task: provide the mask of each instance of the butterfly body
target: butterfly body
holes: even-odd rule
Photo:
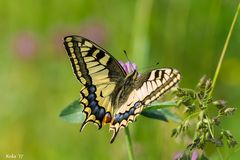
[[[78,36],[69,36],[64,38],[64,44],[70,58],[74,72],[77,78],[84,86],[80,92],[81,98],[80,102],[84,107],[83,111],[86,115],[86,118],[82,125],[81,130],[88,122],[92,122],[98,125],[99,129],[105,124],[110,123],[110,129],[113,130],[113,135],[111,141],[112,143],[120,129],[126,127],[129,122],[133,122],[142,111],[143,107],[154,101],[179,82],[180,78],[180,74],[177,70],[170,68],[156,69],[141,75],[135,70],[129,73],[127,73],[118,61],[113,56],[93,42],[85,38]]]
[[[114,108],[118,108],[120,106],[125,102],[126,102],[126,101],[129,96],[129,95],[134,88],[136,83],[137,79],[138,72],[134,71],[134,72],[128,75],[127,75],[122,84],[120,84],[118,88],[112,93],[116,93],[116,95],[112,97],[113,104]]]

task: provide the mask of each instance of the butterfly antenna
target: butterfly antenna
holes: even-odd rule
[[[126,50],[123,50],[123,51],[125,55],[127,60],[130,64],[131,69],[134,69],[134,67],[133,67],[131,62],[127,54]]]
[[[124,53],[128,61],[130,62],[130,61],[127,54],[126,50],[123,50]]]

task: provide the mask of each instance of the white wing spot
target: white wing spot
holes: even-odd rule
[[[73,53],[74,53],[74,49],[73,48],[69,48],[70,52]]]
[[[76,57],[76,55],[72,53],[71,55],[73,56],[71,57],[75,59]]]
[[[73,43],[71,42],[69,42],[68,45],[69,47],[73,47]]]
[[[78,64],[78,60],[76,59],[74,59],[74,64],[77,65]]]
[[[64,40],[67,42],[71,41],[72,39],[72,37],[68,37]]]
[[[75,65],[76,70],[79,71],[80,70],[80,66],[79,65]]]

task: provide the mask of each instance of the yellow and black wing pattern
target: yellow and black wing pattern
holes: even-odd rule
[[[68,36],[64,38],[64,44],[70,58],[71,63],[75,74],[77,78],[84,86],[80,91],[81,97],[80,103],[85,107],[83,111],[86,115],[86,118],[82,125],[81,131],[87,122],[93,122],[97,124],[100,130],[102,125],[111,121],[112,117],[113,110],[111,96],[115,88],[119,84],[117,83],[121,81],[125,78],[126,74],[124,70],[117,61],[114,57],[113,57],[106,51],[97,45],[93,42],[85,38],[78,36]]]
[[[165,93],[179,82],[181,77],[179,72],[175,69],[169,68],[163,68],[161,69],[157,69],[150,72],[144,74],[137,78],[134,85],[134,88],[129,95],[129,96],[125,103],[122,104],[119,109],[115,112],[112,123],[111,122],[110,129],[113,130],[113,135],[111,141],[112,143],[120,129],[125,127],[127,126],[129,122],[131,122],[135,121],[136,117],[140,114],[144,106],[146,106],[158,98]]]
[[[131,73],[127,73],[118,61],[113,56],[93,42],[85,38],[78,36],[68,36],[64,38],[64,44],[69,56],[75,74],[77,78],[84,86],[80,91],[81,97],[80,103],[84,106],[83,112],[86,114],[86,118],[82,125],[81,130],[88,122],[92,122],[98,125],[99,129],[106,123],[110,123],[110,130],[113,130],[113,135],[111,139],[111,143],[113,142],[120,129],[126,127],[130,121],[132,123],[141,112],[144,106],[146,106],[150,103],[158,98],[177,84],[180,80],[180,74],[176,69],[168,68],[156,69],[139,76],[138,72],[135,70]]]

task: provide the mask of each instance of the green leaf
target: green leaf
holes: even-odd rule
[[[162,113],[166,116],[168,120],[172,120],[172,121],[177,123],[181,123],[182,120],[181,119],[177,114],[171,112],[169,109],[165,108],[160,110],[162,111]]]
[[[168,120],[171,120],[177,123],[180,123],[181,121],[180,117],[170,111],[169,109],[165,108],[164,109],[152,110],[143,110],[141,114],[142,115],[149,118],[160,120],[168,122]]]
[[[165,102],[159,102],[153,103],[149,106],[143,109],[142,113],[140,114],[142,115],[149,118],[165,121],[171,120],[180,124],[181,120],[177,115],[173,113],[169,110],[166,108],[177,106],[176,102],[172,101],[167,101]]]
[[[75,100],[62,111],[59,116],[64,120],[64,121],[72,123],[80,123],[84,121],[85,117],[86,116],[82,113],[83,107],[84,106],[80,105],[79,100]]]
[[[158,110],[159,109],[172,107],[177,106],[176,102],[172,101],[168,101],[164,102],[160,102],[152,103],[149,107],[148,105],[145,109],[144,107],[144,110]]]
[[[160,111],[162,110],[144,110],[141,112],[141,116],[142,115],[149,118],[160,120],[167,122],[168,122],[167,117]]]

